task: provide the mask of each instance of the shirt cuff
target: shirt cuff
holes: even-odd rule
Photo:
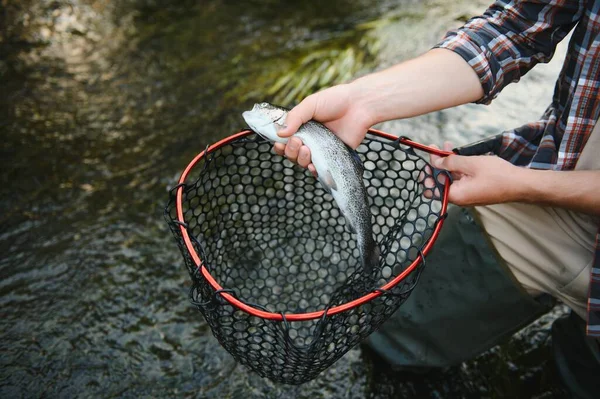
[[[490,60],[494,60],[494,57],[485,44],[479,42],[481,39],[467,30],[455,30],[447,33],[445,38],[433,48],[444,48],[453,51],[459,55],[471,66],[478,76],[484,92],[484,96],[473,103],[479,104],[489,104],[498,95],[502,88],[501,82],[502,78],[502,70],[498,65],[494,66]],[[495,69],[498,73],[493,73]]]

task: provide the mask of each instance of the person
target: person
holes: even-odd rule
[[[548,311],[555,297],[573,309],[571,315],[555,321],[552,331],[558,368],[568,388],[578,396],[598,395],[600,316],[600,184],[600,73],[600,1],[554,1],[496,1],[480,16],[473,18],[460,28],[449,32],[439,44],[419,57],[308,96],[290,111],[279,136],[290,137],[302,124],[312,119],[322,122],[350,146],[356,149],[372,125],[385,121],[415,116],[471,102],[489,104],[510,82],[516,82],[538,63],[550,61],[556,45],[574,28],[565,60],[550,105],[539,120],[502,133],[502,144],[495,154],[464,156],[432,157],[433,166],[450,171],[453,177],[448,197],[453,206],[415,291],[379,331],[370,336],[367,344],[388,362],[411,370],[454,365],[495,345]],[[309,149],[293,136],[286,145],[276,143],[273,150],[315,173]]]

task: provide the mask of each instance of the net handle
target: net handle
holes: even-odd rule
[[[433,155],[443,156],[447,156],[456,154],[456,152],[450,151],[441,150],[441,149],[429,146],[416,142],[405,136],[398,137],[382,131],[375,129],[370,128],[367,132],[392,140],[397,141],[401,144],[421,150]]]
[[[444,223],[448,204],[448,193],[450,184],[445,184],[441,212],[442,216],[438,221],[430,238],[425,247],[421,249],[420,254],[402,273],[386,284],[359,298],[344,304],[309,313],[288,313],[283,316],[279,313],[267,312],[250,306],[226,292],[210,274],[194,247],[186,227],[187,225],[184,219],[182,202],[184,189],[184,183],[193,167],[209,152],[237,139],[255,133],[250,130],[244,130],[223,139],[208,147],[194,158],[185,169],[179,179],[176,194],[176,209],[178,225],[188,252],[204,277],[215,291],[219,291],[221,296],[231,305],[249,314],[263,319],[281,321],[286,320],[290,322],[295,321],[304,321],[327,317],[349,310],[364,304],[382,295],[387,291],[393,288],[407,277],[421,262],[431,249]],[[398,141],[402,144],[422,150],[431,154],[442,156],[447,156],[454,153],[417,143],[405,137],[399,137],[374,129],[369,129],[368,133],[394,141]]]

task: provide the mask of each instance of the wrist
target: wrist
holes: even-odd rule
[[[538,188],[540,183],[538,174],[540,171],[522,167],[514,166],[515,170],[512,176],[515,183],[513,187],[512,197],[513,197],[511,202],[517,202],[534,203],[538,202],[540,197]]]
[[[349,96],[351,103],[351,107],[355,108],[361,114],[365,124],[369,127],[384,121],[379,116],[377,112],[378,111],[377,100],[374,95],[372,79],[372,75],[367,75],[347,84],[349,92]]]

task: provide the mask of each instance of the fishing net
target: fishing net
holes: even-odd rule
[[[436,237],[445,217],[447,185],[440,176],[414,148],[432,150],[406,139],[371,130],[357,151],[364,165],[364,181],[369,197],[374,237],[381,251],[378,267],[367,277],[362,269],[355,235],[351,232],[332,197],[310,173],[273,152],[272,145],[251,131],[243,131],[213,145],[194,159],[185,170],[178,185],[172,189],[165,216],[175,237],[192,280],[190,294],[191,302],[203,315],[219,342],[238,361],[264,377],[286,384],[300,384],[314,378],[379,327],[407,299],[414,288],[425,265],[425,257]]]

